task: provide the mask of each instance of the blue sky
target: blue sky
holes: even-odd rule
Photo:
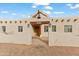
[[[45,4],[41,3],[43,4],[31,3],[0,3],[0,18],[4,18],[13,19],[28,18],[39,9],[40,10],[46,13],[51,17],[56,16],[71,16],[69,15],[73,16],[72,15],[76,16],[77,15],[78,17],[79,13],[79,4],[77,3],[72,4],[74,3],[65,3],[59,4],[61,3],[57,4],[59,3],[55,4],[57,3],[49,3]]]

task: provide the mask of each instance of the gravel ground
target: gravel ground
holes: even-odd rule
[[[74,55],[72,56],[77,55],[75,56],[79,55],[79,47],[66,47],[62,46],[64,47],[60,46],[49,47],[48,44],[47,45],[44,41],[37,39],[33,39],[33,44],[28,46],[27,45],[17,44],[8,44],[6,43],[2,44],[4,43],[0,44],[0,55],[3,56],[71,56]]]

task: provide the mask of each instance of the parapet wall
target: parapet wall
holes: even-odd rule
[[[4,20],[2,22],[0,19],[0,24],[26,24],[28,22],[25,20],[18,20],[16,21],[17,20],[14,21],[7,20],[9,21]]]

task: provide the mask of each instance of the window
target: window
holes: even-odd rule
[[[64,25],[64,32],[72,32],[72,25]]]
[[[52,32],[56,32],[56,25],[52,25]]]
[[[18,26],[18,32],[23,32],[23,26]]]
[[[2,31],[5,32],[6,32],[6,26],[2,26]]]
[[[44,32],[48,32],[48,26],[44,26]]]

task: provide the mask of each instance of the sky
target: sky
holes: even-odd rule
[[[51,17],[55,17],[68,16],[78,16],[79,14],[79,4],[77,3],[39,3],[41,4],[37,3],[0,3],[0,18],[7,19],[15,19],[28,18],[38,10],[40,10],[45,13],[46,13]]]

